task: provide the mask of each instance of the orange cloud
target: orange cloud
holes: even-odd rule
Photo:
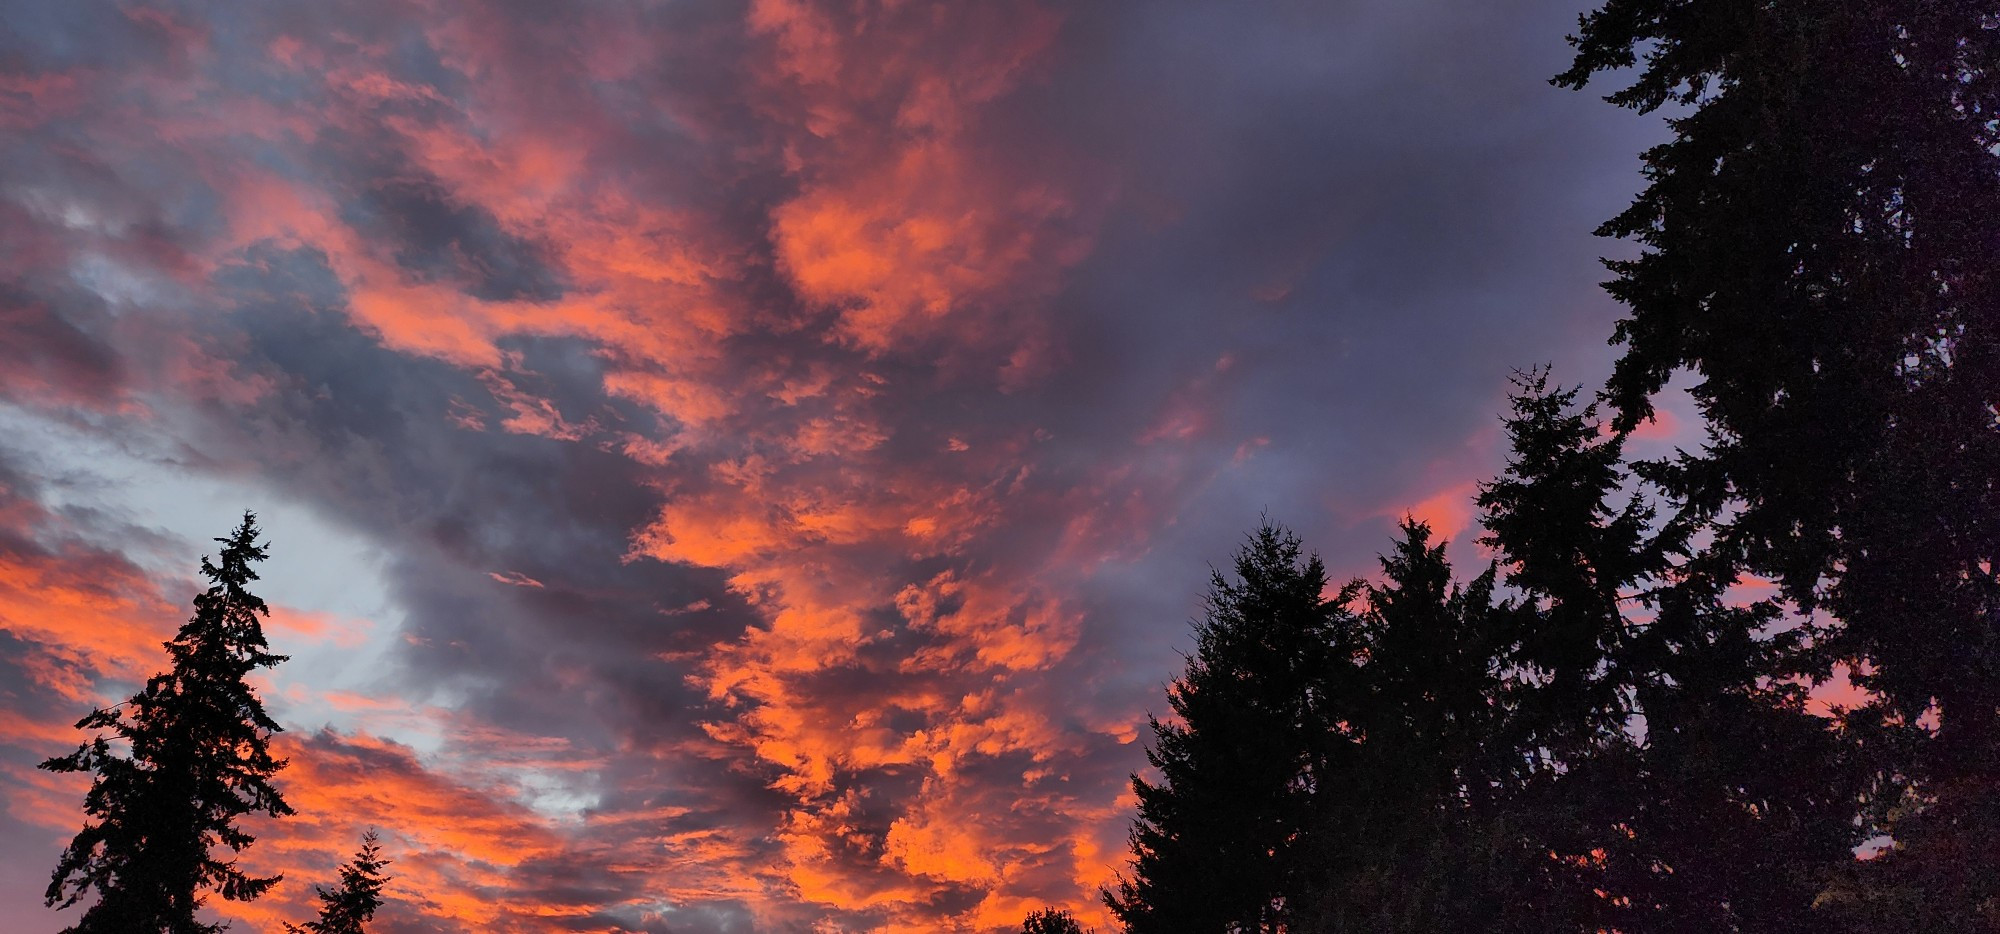
[[[27,662],[39,685],[70,701],[87,697],[95,678],[129,677],[158,660],[161,645],[179,625],[179,610],[164,600],[151,580],[120,558],[70,542],[44,553],[0,551],[0,628],[35,647]]]
[[[1429,526],[1439,541],[1454,539],[1471,525],[1475,512],[1475,500],[1478,494],[1476,481],[1452,485],[1408,507],[1403,514]]]
[[[290,90],[282,102],[224,86],[202,67],[120,76],[118,88],[158,110],[117,144],[131,150],[169,140],[215,192],[217,232],[166,266],[199,305],[220,273],[294,254],[329,278],[339,298],[324,307],[385,348],[470,377],[437,429],[520,435],[625,454],[661,495],[657,520],[633,531],[631,557],[718,570],[755,622],[716,644],[673,649],[709,707],[697,750],[780,796],[771,827],[699,826],[688,807],[548,817],[529,805],[535,780],[590,786],[603,755],[458,719],[441,707],[287,681],[305,711],[346,714],[380,733],[435,730],[443,748],[422,753],[368,733],[285,735],[286,781],[302,817],[265,826],[253,860],[289,875],[279,897],[225,910],[258,930],[304,915],[311,879],[324,879],[366,823],[382,826],[397,864],[396,907],[410,916],[486,931],[610,928],[589,898],[526,883],[547,864],[588,864],[656,897],[791,903],[888,931],[1005,928],[1041,900],[1085,907],[1120,851],[1118,790],[1066,788],[1071,771],[1097,747],[1134,742],[1136,716],[1051,711],[1036,687],[1067,676],[1086,623],[1067,593],[1076,575],[1136,550],[1166,508],[1139,474],[1108,472],[1059,499],[1032,494],[1034,426],[986,431],[976,411],[918,425],[905,411],[941,391],[1028,392],[1062,354],[1045,301],[1089,250],[1101,191],[995,158],[987,112],[1042,71],[1062,17],[1038,6],[935,8],[755,0],[740,23],[748,130],[686,106],[664,82],[613,106],[595,85],[650,77],[666,34],[619,11],[576,11],[537,50],[577,61],[527,62],[510,25],[477,9],[418,3],[403,9],[454,88],[406,68],[407,46],[361,29],[286,29],[257,42],[255,62]],[[0,557],[0,625],[38,647],[22,662],[45,690],[73,702],[157,664],[157,642],[181,615],[141,573],[81,550]],[[430,210],[522,250],[492,257],[452,240],[433,269],[404,255],[421,236],[366,214],[396,186],[421,184]],[[231,353],[194,347],[169,383],[215,405],[249,407],[293,389],[226,364]],[[578,346],[579,369],[609,400],[601,411],[568,411],[531,378],[521,346],[547,337]],[[36,121],[88,99],[95,74],[0,85],[0,121]],[[354,621],[279,606],[270,624],[275,639],[354,646]],[[717,166],[696,184],[639,172],[646,148],[692,141]],[[1055,542],[1029,541],[1016,563],[997,567],[993,545],[1043,511],[1064,516]],[[529,264],[559,286],[517,295],[478,284]],[[494,561],[470,572],[548,599],[562,590]],[[58,733],[46,723],[6,723],[0,734],[36,746]],[[1188,440],[1207,423],[1192,404],[1159,437]],[[981,890],[963,911],[940,916],[941,891]],[[585,676],[549,660],[550,681],[588,694]],[[659,136],[634,131],[625,118],[661,120]],[[758,188],[718,199],[703,186],[749,185]],[[589,830],[614,828],[621,848],[594,842]],[[352,166],[341,143],[384,161]]]

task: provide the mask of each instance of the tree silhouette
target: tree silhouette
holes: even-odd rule
[[[1551,387],[1546,369],[1516,374],[1505,425],[1510,451],[1502,475],[1481,485],[1478,501],[1486,534],[1480,539],[1505,565],[1504,583],[1518,596],[1509,616],[1517,642],[1505,664],[1514,712],[1510,739],[1526,771],[1507,806],[1514,820],[1531,829],[1543,859],[1532,860],[1516,882],[1535,894],[1521,901],[1539,906],[1537,922],[1546,930],[1611,929],[1629,921],[1631,901],[1613,890],[1612,879],[1632,856],[1625,832],[1634,786],[1642,772],[1638,744],[1626,730],[1638,713],[1627,671],[1620,665],[1630,636],[1625,605],[1658,565],[1657,550],[1646,540],[1654,513],[1640,497],[1614,502],[1631,479],[1623,464],[1623,434],[1604,434],[1593,407],[1576,407],[1577,390]]]
[[[1992,0],[1775,0],[1759,3],[1612,0],[1582,21],[1574,66],[1556,81],[1579,88],[1600,72],[1640,65],[1636,80],[1607,99],[1644,112],[1673,105],[1672,140],[1645,153],[1649,187],[1601,233],[1638,240],[1642,256],[1612,264],[1611,292],[1631,309],[1615,336],[1625,347],[1608,391],[1622,428],[1637,425],[1674,373],[1690,370],[1712,442],[1663,478],[1677,497],[1718,517],[1713,551],[1730,564],[1773,578],[1796,607],[1825,610],[1834,622],[1813,635],[1819,677],[1843,662],[1874,699],[1847,718],[1858,735],[1925,724],[1874,800],[1880,816],[1893,812],[1896,849],[1879,861],[1886,903],[1925,902],[1944,931],[2000,926],[2000,851],[1992,799],[2000,787],[2000,419],[2000,278],[1991,273],[2000,231],[2000,33]],[[1830,901],[1850,905],[1874,902],[1863,884]]]
[[[1623,604],[1659,564],[1657,552],[1646,539],[1653,513],[1637,495],[1620,506],[1612,501],[1630,479],[1623,465],[1623,435],[1604,436],[1594,408],[1576,408],[1577,390],[1551,387],[1546,370],[1517,374],[1506,428],[1510,443],[1508,463],[1502,475],[1481,486],[1478,502],[1487,534],[1480,540],[1506,558],[1506,584],[1526,597],[1533,624],[1524,626],[1517,660],[1535,684],[1524,696],[1523,722],[1540,757],[1564,758],[1621,736],[1631,706],[1621,690],[1621,672],[1606,663],[1628,639]]]
[[[1131,837],[1133,874],[1103,899],[1130,932],[1207,932],[1276,930],[1283,920],[1286,893],[1294,891],[1298,867],[1295,841],[1309,814],[1316,751],[1324,746],[1318,694],[1330,647],[1340,645],[1333,605],[1323,595],[1327,578],[1318,557],[1303,557],[1297,536],[1267,523],[1254,534],[1234,559],[1235,580],[1213,573],[1203,618],[1195,626],[1196,650],[1168,695],[1177,723],[1151,722],[1155,740],[1147,758],[1162,775],[1158,783],[1133,776],[1139,811]]]
[[[1789,931],[1817,925],[1809,909],[1822,887],[1847,858],[1866,775],[1831,723],[1805,711],[1803,688],[1787,678],[1804,662],[1807,632],[1769,599],[1744,602],[1728,595],[1739,579],[1726,552],[1696,546],[1716,517],[1682,500],[1661,523],[1641,492],[1677,465],[1643,462],[1628,471],[1622,461],[1623,433],[1604,431],[1593,406],[1576,406],[1577,391],[1549,387],[1545,372],[1519,376],[1508,431],[1513,447],[1504,475],[1481,488],[1488,543],[1507,564],[1507,581],[1521,596],[1520,727],[1535,773],[1517,803],[1522,820],[1540,828],[1540,842],[1559,857],[1544,872],[1550,904],[1569,904],[1562,926],[1639,929]]]
[[[370,830],[363,834],[361,847],[352,860],[339,867],[339,884],[333,889],[317,887],[317,896],[321,903],[319,918],[301,925],[285,924],[289,934],[365,934],[365,924],[372,919],[382,902],[381,892],[389,879],[384,870],[390,861],[381,856],[376,832]]]
[[[46,760],[43,770],[95,774],[84,804],[87,822],[61,855],[46,896],[48,904],[68,908],[93,891],[98,896],[69,934],[207,934],[225,926],[198,922],[194,916],[210,890],[232,900],[252,900],[280,879],[251,877],[237,867],[237,856],[255,840],[235,824],[237,818],[255,812],[279,817],[293,812],[270,780],[286,764],[270,755],[267,738],[279,729],[245,679],[254,669],[272,667],[285,659],[269,652],[259,618],[269,614],[264,602],[244,588],[258,577],[251,565],[265,558],[253,514],[246,512],[240,525],[222,544],[218,564],[204,557],[200,569],[212,586],[194,598],[195,614],[165,646],[173,660],[170,671],[150,677],[143,690],[119,707],[95,711],[78,722],[77,728],[107,730],[71,754]],[[213,854],[217,844],[230,849],[226,859]]]
[[[1029,914],[1023,923],[1022,934],[1088,934],[1088,931],[1079,925],[1068,911],[1051,908],[1046,908]]]
[[[1358,664],[1325,668],[1329,749],[1335,749],[1316,778],[1313,821],[1305,828],[1310,868],[1288,900],[1291,930],[1413,932],[1510,929],[1521,892],[1515,876],[1527,856],[1521,834],[1511,829],[1505,807],[1523,769],[1511,743],[1513,711],[1502,680],[1512,640],[1505,607],[1494,601],[1495,573],[1491,568],[1464,585],[1455,585],[1443,543],[1433,544],[1428,525],[1407,519],[1394,549],[1381,559],[1383,583],[1351,585],[1342,595],[1352,603]]]

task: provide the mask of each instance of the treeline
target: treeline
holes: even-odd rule
[[[1731,599],[1736,576],[1716,563],[1680,515],[1659,515],[1629,489],[1644,482],[1619,465],[1623,438],[1538,374],[1525,377],[1508,427],[1516,449],[1506,474],[1482,488],[1484,542],[1499,558],[1462,582],[1428,526],[1406,521],[1377,578],[1336,587],[1295,536],[1269,524],[1253,533],[1227,574],[1215,574],[1187,668],[1168,693],[1174,720],[1153,723],[1152,777],[1133,781],[1139,800],[1130,873],[1105,900],[1128,932],[1728,931],[1840,931],[1828,900],[1857,864],[1851,849],[1880,825],[1855,823],[1888,774],[1889,756],[1876,742],[1899,731],[1879,721],[1862,728],[1809,710],[1802,670],[1815,630],[1772,602]]]
[[[1506,469],[1477,496],[1490,565],[1459,576],[1423,524],[1406,523],[1374,579],[1328,591],[1324,568],[1283,528],[1260,528],[1213,583],[1186,670],[1168,692],[1174,720],[1153,723],[1152,777],[1137,777],[1131,866],[1104,901],[1129,932],[2000,932],[2000,267],[2000,5],[1990,0],[1610,0],[1580,21],[1574,66],[1555,83],[1580,89],[1604,71],[1637,70],[1607,101],[1642,112],[1666,111],[1673,138],[1644,153],[1646,190],[1599,233],[1637,242],[1638,258],[1610,262],[1609,292],[1629,309],[1612,338],[1624,350],[1607,385],[1589,400],[1533,371],[1517,380]],[[1699,449],[1647,461],[1627,456],[1628,440],[1676,376],[1688,373],[1707,435]],[[1846,677],[1855,700],[1827,710],[1810,697]],[[1078,931],[1069,914],[1045,911],[1027,931]]]
[[[246,677],[287,660],[271,652],[261,626],[269,607],[247,587],[259,578],[252,565],[267,558],[252,514],[247,512],[231,536],[221,539],[218,560],[202,559],[201,572],[211,585],[194,599],[194,614],[165,645],[172,664],[123,704],[93,711],[75,726],[101,732],[74,752],[41,763],[49,771],[93,776],[83,804],[87,821],[61,855],[46,894],[47,905],[68,908],[94,895],[80,919],[64,934],[216,934],[228,926],[199,921],[196,914],[210,893],[238,902],[257,898],[282,880],[280,876],[252,877],[237,867],[235,856],[255,842],[237,821],[255,813],[277,818],[295,813],[272,780],[287,763],[269,753],[270,736],[280,731]],[[374,831],[367,831],[354,858],[340,867],[338,884],[318,889],[319,915],[301,925],[285,924],[290,934],[363,934],[378,908],[388,878]]]
[[[1583,20],[1562,85],[1581,89],[1602,71],[1638,70],[1608,101],[1643,112],[1669,111],[1672,139],[1644,153],[1646,190],[1600,232],[1639,243],[1639,257],[1610,263],[1609,292],[1629,309],[1612,338],[1624,349],[1608,384],[1588,398],[1534,370],[1516,381],[1506,468],[1477,497],[1489,565],[1461,575],[1425,525],[1406,522],[1374,578],[1331,588],[1324,567],[1285,529],[1266,524],[1213,579],[1187,668],[1168,691],[1173,720],[1153,723],[1152,775],[1137,778],[1131,865],[1104,902],[1132,934],[1250,932],[2000,932],[2000,275],[2000,2],[1987,0],[1610,0]],[[278,730],[245,678],[283,661],[264,641],[265,604],[246,589],[264,552],[249,515],[201,570],[211,583],[168,648],[173,665],[125,703],[79,721],[100,737],[42,767],[91,775],[84,826],[60,858],[47,897],[65,908],[94,897],[71,933],[213,932],[195,917],[204,897],[257,898],[280,880],[244,874],[233,858],[253,843],[240,818],[289,815],[267,741]],[[1649,461],[1628,456],[1628,441],[1677,375],[1688,374],[1707,434],[1700,448]],[[386,862],[370,836],[301,931],[358,933],[379,906]],[[1851,705],[1821,710],[1809,697],[1845,676],[1858,691]],[[1029,934],[1078,931],[1069,913],[1051,908],[1026,919]]]

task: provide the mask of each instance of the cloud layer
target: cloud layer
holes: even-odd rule
[[[305,915],[311,890],[373,825],[397,863],[381,931],[998,931],[1045,903],[1101,920],[1093,892],[1123,865],[1126,789],[1206,575],[1265,510],[1357,574],[1405,511],[1462,529],[1472,480],[1493,469],[1507,370],[1552,361],[1573,381],[1600,375],[1609,320],[1588,231],[1633,188],[1634,153],[1656,129],[1543,84],[1563,63],[1566,3],[1334,4],[639,2],[78,3],[11,9],[0,49],[0,513],[0,771],[11,850],[0,859],[0,917],[29,934],[65,924],[37,898],[82,789],[31,767],[79,738],[67,723],[143,679],[184,613],[201,544],[250,506],[272,535],[273,641],[295,657],[265,687],[282,720],[295,818],[264,826],[247,863],[288,877],[269,899],[219,910],[259,931]]]

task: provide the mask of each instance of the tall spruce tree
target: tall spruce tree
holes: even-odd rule
[[[363,834],[361,847],[354,857],[338,869],[339,883],[332,889],[319,887],[316,894],[321,904],[318,918],[303,925],[285,924],[289,934],[366,934],[366,923],[372,920],[382,902],[382,892],[389,878],[384,871],[391,860],[382,857],[376,833],[371,830]]]
[[[1068,911],[1051,908],[1045,908],[1032,913],[1024,920],[1022,934],[1089,934]]]
[[[239,868],[236,857],[255,841],[236,821],[255,812],[277,817],[293,813],[271,780],[286,763],[270,755],[268,737],[279,729],[245,678],[285,659],[270,652],[261,627],[266,603],[245,588],[258,577],[251,565],[266,558],[253,514],[246,512],[240,525],[221,544],[218,563],[204,556],[200,569],[212,585],[194,599],[195,614],[165,646],[173,664],[122,705],[93,712],[78,722],[78,729],[107,730],[69,755],[49,759],[40,767],[55,772],[88,772],[95,776],[84,801],[86,823],[62,854],[45,897],[49,904],[69,908],[94,892],[96,899],[66,934],[212,934],[225,925],[200,923],[195,915],[210,891],[232,900],[255,899],[278,881],[280,877],[252,877]]]
[[[1524,919],[1519,875],[1530,854],[1505,809],[1524,767],[1514,748],[1511,701],[1502,683],[1512,646],[1507,607],[1494,601],[1495,572],[1490,568],[1463,586],[1455,584],[1443,543],[1433,544],[1428,525],[1406,520],[1393,552],[1381,559],[1383,582],[1351,585],[1343,594],[1352,604],[1357,664],[1322,669],[1328,749],[1316,784],[1311,822],[1301,829],[1306,868],[1288,899],[1288,930],[1299,932],[1394,932],[1546,930]]]
[[[1603,434],[1592,409],[1576,407],[1577,390],[1551,387],[1547,371],[1517,373],[1506,430],[1511,447],[1503,474],[1482,486],[1478,500],[1487,534],[1481,539],[1505,564],[1504,581],[1519,597],[1510,618],[1518,644],[1507,664],[1516,713],[1512,740],[1527,769],[1509,804],[1517,820],[1532,827],[1543,857],[1523,867],[1518,883],[1531,892],[1544,930],[1618,929],[1629,921],[1631,905],[1613,883],[1614,877],[1651,865],[1632,850],[1623,829],[1643,767],[1639,749],[1627,728],[1637,714],[1629,673],[1618,664],[1630,637],[1626,607],[1658,562],[1645,540],[1653,513],[1640,499],[1613,501],[1630,478],[1623,466],[1623,437]]]
[[[1833,622],[1817,638],[1824,668],[1843,661],[1877,701],[1852,717],[1855,730],[1936,723],[1889,772],[1914,784],[1878,802],[1896,815],[1894,851],[1873,863],[1888,889],[1873,897],[1866,883],[1846,887],[1837,904],[1925,904],[1939,931],[2000,927],[2000,814],[2000,537],[2000,277],[1993,273],[2000,237],[2000,8],[1993,0],[1695,0],[1611,0],[1582,21],[1574,67],[1556,80],[1580,88],[1598,73],[1639,65],[1636,81],[1607,99],[1644,112],[1672,106],[1674,138],[1645,154],[1648,188],[1601,232],[1639,241],[1640,257],[1612,264],[1611,292],[1631,309],[1615,335],[1625,346],[1608,393],[1623,426],[1636,425],[1674,373],[1689,370],[1714,442],[1670,478],[1678,495],[1719,515],[1716,551],[1737,566],[1775,578],[1795,606],[1824,609]]]
[[[1297,536],[1267,523],[1254,534],[1234,559],[1235,580],[1214,572],[1203,617],[1195,624],[1196,650],[1168,694],[1177,722],[1151,721],[1155,740],[1147,758],[1160,772],[1159,782],[1133,776],[1139,811],[1131,837],[1131,875],[1103,897],[1131,933],[1215,934],[1280,930],[1299,875],[1298,835],[1308,821],[1317,758],[1328,736],[1319,695],[1331,657],[1344,647],[1335,602],[1325,598],[1326,574],[1317,556],[1303,556]]]
[[[1623,466],[1623,434],[1603,431],[1594,406],[1576,406],[1577,391],[1549,387],[1545,372],[1522,375],[1507,426],[1513,449],[1504,475],[1481,489],[1488,543],[1508,563],[1508,581],[1520,594],[1522,728],[1536,772],[1517,804],[1555,858],[1544,867],[1549,904],[1570,906],[1550,929],[1805,931],[1825,923],[1809,909],[1855,843],[1856,800],[1866,782],[1860,759],[1832,722],[1807,712],[1799,674],[1809,631],[1770,600],[1731,598],[1739,576],[1726,551],[1695,547],[1713,528],[1715,515],[1681,500],[1661,523],[1636,487],[1651,489]],[[1569,690],[1550,660],[1578,667],[1588,691]],[[1657,463],[1632,468],[1655,481],[1680,465]]]
[[[1629,479],[1623,465],[1623,436],[1603,434],[1594,407],[1576,407],[1577,390],[1550,386],[1546,370],[1516,374],[1511,413],[1504,423],[1511,447],[1503,475],[1481,486],[1478,501],[1487,533],[1481,540],[1507,559],[1506,583],[1527,598],[1534,622],[1524,627],[1517,662],[1534,683],[1522,715],[1539,755],[1556,757],[1601,746],[1605,739],[1621,736],[1630,711],[1619,673],[1609,662],[1628,638],[1624,606],[1659,563],[1646,538],[1654,513],[1636,496],[1619,505],[1613,501]]]

